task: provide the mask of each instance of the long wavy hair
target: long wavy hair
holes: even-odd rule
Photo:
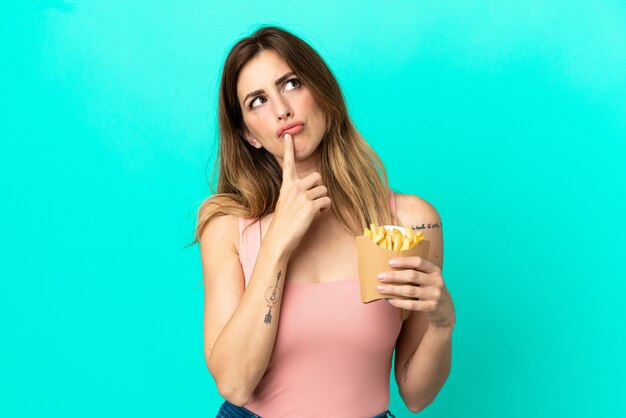
[[[387,175],[381,160],[359,133],[349,118],[345,101],[338,82],[320,55],[308,44],[296,36],[278,27],[268,26],[259,29],[250,36],[239,40],[229,52],[223,68],[219,92],[218,120],[219,128],[219,147],[215,165],[219,167],[216,192],[199,206],[194,243],[198,242],[205,226],[213,217],[228,214],[249,218],[259,219],[275,211],[282,180],[282,170],[275,157],[265,150],[253,147],[244,139],[244,125],[242,111],[239,104],[236,86],[241,69],[262,51],[273,50],[283,58],[292,70],[310,90],[315,100],[326,115],[327,130],[320,144],[320,174],[332,202],[331,210],[344,226],[356,235],[372,222],[381,225],[393,223],[395,219],[389,207],[389,191]]]

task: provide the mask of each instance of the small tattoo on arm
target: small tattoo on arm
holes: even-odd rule
[[[421,225],[412,226],[411,228],[414,230],[434,229],[438,229],[442,228],[442,222],[439,222],[435,223],[430,223],[426,224],[422,223]]]
[[[409,356],[411,357],[408,357],[403,367],[402,372],[402,379],[405,383],[407,381],[408,377],[408,371],[409,365],[413,357],[413,355]]]
[[[265,315],[264,324],[270,324],[272,319],[272,309],[280,299],[280,295],[277,293],[279,281],[283,271],[278,271],[276,283],[274,287],[269,287],[266,291],[266,301],[268,302],[267,306],[269,309],[268,313]]]

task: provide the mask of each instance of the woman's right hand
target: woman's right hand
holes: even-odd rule
[[[317,215],[331,207],[331,201],[327,194],[327,189],[321,182],[322,178],[320,173],[314,172],[301,179],[297,176],[294,151],[293,139],[290,134],[284,134],[283,178],[279,197],[268,235],[272,232],[278,233],[276,237],[290,254],[298,245],[304,235]]]

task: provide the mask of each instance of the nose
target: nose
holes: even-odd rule
[[[285,120],[290,117],[294,115],[288,103],[284,100],[281,100],[277,102],[277,115],[279,120]]]
[[[286,110],[283,112],[279,113],[279,119],[286,119],[292,115],[291,111],[287,110]]]

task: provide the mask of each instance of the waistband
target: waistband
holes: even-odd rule
[[[216,418],[262,418],[261,416],[256,414],[244,407],[237,406],[225,400],[221,406],[217,414]],[[386,417],[396,418],[388,409],[382,413],[375,416],[372,418],[388,418]]]

